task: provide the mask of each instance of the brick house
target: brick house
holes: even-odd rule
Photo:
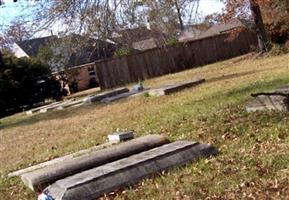
[[[83,90],[98,86],[98,79],[96,76],[95,69],[93,63],[94,61],[113,57],[114,53],[118,47],[115,43],[91,38],[88,39],[83,36],[77,35],[72,35],[66,37],[60,38],[56,36],[51,36],[27,40],[16,43],[14,49],[14,53],[16,57],[31,57],[41,59],[46,58],[44,62],[48,64],[55,75],[60,78],[64,72],[69,75],[67,77],[69,84],[77,84],[77,91]]]

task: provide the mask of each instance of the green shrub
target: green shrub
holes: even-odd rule
[[[166,45],[167,45],[171,46],[179,44],[178,43],[178,39],[176,37],[172,37],[168,39],[167,38]]]
[[[115,58],[125,56],[130,54],[132,51],[130,48],[124,47],[122,47],[118,49],[114,52],[114,57],[117,57]]]
[[[57,99],[61,97],[60,89],[60,85],[58,81],[52,76],[49,67],[43,64],[39,61],[35,59],[24,58],[20,58],[20,59],[10,55],[4,55],[3,58],[3,64],[0,69],[0,116],[5,116],[5,115],[20,111],[25,107],[29,108],[35,104],[43,101],[48,98],[52,98]]]
[[[270,51],[270,55],[281,55],[287,53],[288,53],[288,49],[284,46],[286,45],[280,44],[275,44],[277,43],[273,44],[272,49]]]

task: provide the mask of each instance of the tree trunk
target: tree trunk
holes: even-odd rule
[[[263,22],[263,19],[261,13],[260,7],[256,0],[250,0],[250,7],[253,17],[256,28],[256,34],[257,32],[259,50],[261,52],[268,52],[270,47],[269,42],[265,29]]]
[[[178,16],[180,27],[180,28],[182,32],[184,30],[184,26],[181,14],[180,8],[178,4],[177,0],[174,1]]]
[[[0,70],[3,66],[4,67],[3,57],[2,56],[2,52],[0,50]]]

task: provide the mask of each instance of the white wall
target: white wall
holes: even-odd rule
[[[25,57],[30,57],[16,44],[14,44],[13,51],[14,55],[18,58]]]

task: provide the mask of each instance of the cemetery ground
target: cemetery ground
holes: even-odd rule
[[[194,140],[205,143],[211,143],[219,149],[220,155],[214,158],[200,160],[184,167],[175,169],[167,173],[161,173],[153,179],[148,179],[131,188],[108,195],[105,199],[221,199],[285,199],[289,197],[289,113],[275,112],[266,112],[246,113],[244,105],[251,93],[269,90],[289,83],[289,54],[285,55],[255,59],[248,55],[190,70],[145,81],[144,86],[152,88],[170,83],[186,81],[198,77],[206,78],[206,82],[196,87],[166,96],[158,97],[139,96],[134,98],[125,99],[108,105],[93,105],[28,116],[24,114],[18,114],[0,120],[0,200],[20,199],[35,199],[36,195],[24,186],[19,178],[6,178],[8,172],[35,164],[99,144],[104,142],[108,134],[117,130],[134,130],[137,136],[145,135],[150,133],[166,135],[170,140]]]

